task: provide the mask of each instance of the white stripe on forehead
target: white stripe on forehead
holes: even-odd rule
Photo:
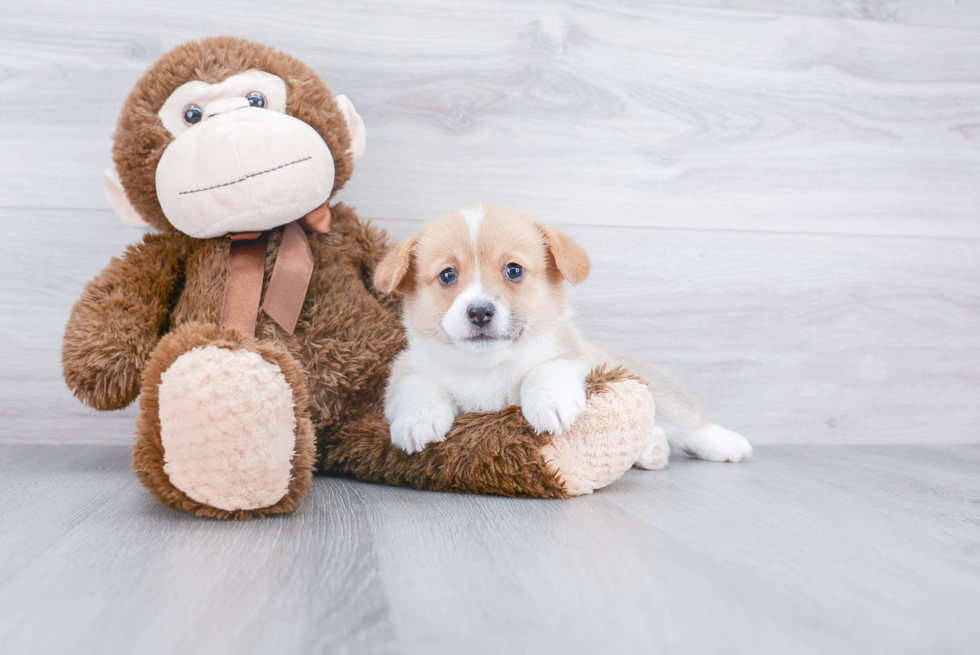
[[[486,205],[472,205],[459,210],[459,212],[463,217],[469,229],[472,244],[475,252],[477,245],[477,236],[481,225],[485,217]]]
[[[477,264],[475,268],[474,283],[479,286],[480,291],[482,291],[482,286],[480,286],[480,269],[478,259],[477,240],[479,229],[485,217],[486,209],[485,205],[472,205],[458,210],[463,217],[468,227],[473,249],[474,260]]]

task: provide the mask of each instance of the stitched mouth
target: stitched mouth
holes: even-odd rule
[[[247,174],[239,179],[224,183],[215,185],[209,187],[179,192],[179,195],[193,194],[230,186],[244,182],[251,178],[257,177],[262,175],[280,170],[290,166],[302,163],[311,160],[313,156],[308,156],[282,165],[254,173]]]

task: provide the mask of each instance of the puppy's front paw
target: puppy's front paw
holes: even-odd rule
[[[454,421],[455,415],[453,408],[448,404],[439,400],[425,404],[413,406],[398,414],[390,424],[390,434],[392,443],[410,454],[422,451],[427,444],[444,440]]]
[[[584,413],[586,405],[585,385],[576,379],[560,378],[549,378],[532,384],[525,384],[521,390],[521,406],[524,417],[538,434],[549,432],[559,436],[565,431],[570,430],[573,425]]]
[[[752,448],[750,444],[742,435],[724,428],[716,424],[708,424],[697,430],[683,443],[682,448],[688,453],[700,459],[723,462],[738,462],[748,459],[752,453]]]

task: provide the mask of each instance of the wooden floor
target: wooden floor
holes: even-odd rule
[[[297,516],[243,523],[202,520],[165,509],[151,499],[130,473],[127,448],[115,446],[6,446],[0,446],[0,645],[2,653],[529,653],[976,653],[980,625],[980,446],[776,446],[760,448],[746,465],[722,465],[677,458],[665,472],[632,472],[606,490],[572,501],[538,501],[440,494],[320,478]]]

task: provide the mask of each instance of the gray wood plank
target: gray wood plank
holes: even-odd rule
[[[519,2],[495,11],[487,2],[356,3],[297,2],[271,11],[267,3],[222,1],[195,5],[194,20],[165,2],[120,6],[63,1],[9,6],[0,30],[0,147],[0,206],[104,208],[99,175],[109,161],[109,140],[119,106],[138,75],[159,54],[182,40],[207,33],[238,33],[285,48],[312,64],[335,88],[353,97],[369,127],[368,153],[344,196],[371,216],[426,219],[470,201],[489,201],[558,216],[562,222],[763,230],[980,237],[976,214],[980,168],[980,42],[972,32],[836,18],[718,10],[636,2]]]
[[[534,501],[418,492],[320,477],[298,516],[240,524],[218,523],[179,515],[155,504],[127,471],[127,448],[0,446],[0,641],[9,652],[274,652],[526,653],[633,652],[826,653],[968,653],[980,636],[975,617],[980,610],[980,446],[760,447],[751,462],[735,467],[678,458],[663,472],[632,471],[603,492],[570,501]]]
[[[968,241],[723,232],[590,228],[574,226],[568,231],[590,247],[594,276],[573,294],[578,308],[578,320],[588,337],[666,368],[683,379],[715,420],[747,435],[756,443],[976,443],[979,438],[976,398],[980,390],[980,243]]]
[[[0,607],[0,640],[6,653],[114,652],[147,653],[370,653],[395,652],[385,590],[378,574],[374,544],[352,483],[335,480],[316,485],[306,504],[331,509],[252,523],[202,521],[164,508],[151,499],[130,472],[128,448],[0,448]]]
[[[518,507],[503,499],[477,499],[480,509],[465,516],[451,510],[455,500],[376,487],[370,515],[389,531],[378,530],[382,561],[400,636],[417,640],[418,651],[451,653],[458,641],[425,619],[435,616],[469,634],[493,635],[477,643],[472,652],[757,652],[768,653],[967,652],[977,633],[972,625],[979,595],[976,510],[966,499],[975,496],[980,455],[977,450],[953,451],[954,469],[920,469],[918,462],[892,456],[893,449],[763,449],[747,467],[715,467],[699,462],[675,462],[663,477],[634,470],[621,482],[587,500]],[[928,462],[933,450],[911,449]]]
[[[747,435],[755,443],[974,443],[979,440],[980,410],[974,401],[980,393],[980,250],[979,241],[584,226],[564,226],[589,251],[593,261],[593,277],[571,292],[580,326],[595,341],[666,367],[684,380],[716,420]],[[141,232],[115,224],[109,212],[64,212],[33,210],[0,210],[0,222],[23,216],[27,225],[46,225],[45,240],[32,228],[14,227],[0,244],[0,308],[0,440],[11,442],[129,443],[135,410],[100,415],[73,400],[60,377],[60,343],[65,321],[85,282]],[[418,229],[418,221],[379,221],[397,237]],[[107,223],[110,237],[102,241],[99,229]]]

